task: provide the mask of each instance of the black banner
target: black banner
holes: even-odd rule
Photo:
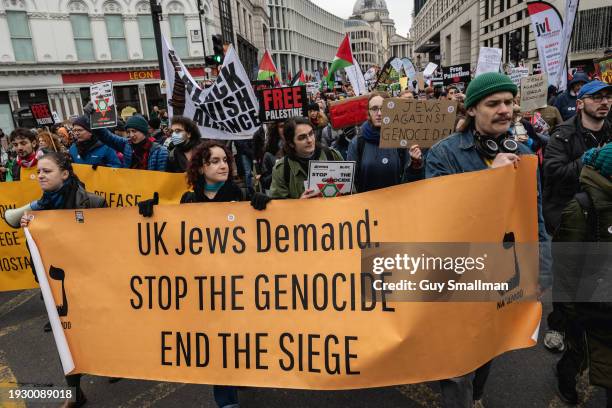
[[[54,124],[54,119],[50,107],[48,103],[37,103],[30,105],[30,109],[32,113],[32,115],[36,121],[38,126],[50,126]]]
[[[444,86],[462,83],[467,86],[471,79],[470,64],[468,63],[466,64],[456,65],[454,66],[442,67],[443,76],[442,77]]]

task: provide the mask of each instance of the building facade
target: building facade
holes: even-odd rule
[[[412,58],[413,52],[414,42],[410,38],[404,37],[396,33],[392,36],[390,41],[391,51],[391,55],[400,58],[409,57],[407,58]]]
[[[382,66],[393,54],[391,41],[396,32],[394,21],[390,17],[385,0],[357,0],[353,7],[353,13],[349,20],[358,20],[366,22],[371,26],[375,39],[375,50],[376,60],[375,65]]]
[[[211,0],[213,4],[213,19],[207,22],[215,32],[222,34],[224,41],[232,44],[236,47],[238,54],[245,69],[252,79],[256,78],[259,61],[263,55],[265,49],[269,47],[269,22],[268,9],[266,5],[266,0]]]
[[[520,0],[415,0],[415,12],[411,34],[414,39],[418,62],[424,63],[430,61],[443,65],[452,65],[470,62],[475,69],[480,47],[494,47],[502,49],[502,61],[506,64],[510,63],[510,37],[512,32],[519,32],[524,54],[523,63],[531,68],[539,63],[535,41],[527,8],[527,1]],[[574,24],[574,30],[569,55],[570,67],[579,67],[587,71],[592,70],[592,59],[603,56],[604,50],[612,47],[612,6],[606,0],[582,0]],[[550,1],[563,17],[565,2],[560,0]]]
[[[95,82],[112,80],[118,111],[129,106],[147,115],[152,107],[165,105],[165,97],[160,90],[160,76],[149,0],[49,0],[43,3],[30,0],[1,0],[0,5],[0,110],[0,127],[6,131],[15,127],[14,114],[33,103],[46,102],[62,121],[82,113],[82,106],[89,100],[89,86]],[[207,54],[212,54],[212,34],[221,33],[219,6],[222,0],[201,0],[201,11],[196,0],[162,0],[161,32],[170,42],[196,79],[204,79],[204,47]],[[266,9],[261,0],[253,1],[232,1],[231,38],[239,52],[257,62],[259,52],[265,47],[265,33],[268,29]],[[203,33],[199,32],[202,18]]]
[[[337,50],[344,36],[344,20],[324,10],[308,0],[268,0],[270,23],[270,45],[271,53],[277,69],[284,80],[290,79],[302,68],[307,75],[313,75],[317,71],[322,72],[334,58]]]
[[[359,62],[361,68],[365,71],[373,66],[378,65],[378,34],[372,26],[367,21],[353,19],[345,20],[344,26],[345,32],[349,34],[351,41],[351,45],[354,58]]]

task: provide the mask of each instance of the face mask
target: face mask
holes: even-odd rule
[[[185,140],[183,137],[182,133],[178,132],[173,132],[171,136],[171,140],[172,144],[176,146],[181,144],[185,142]]]

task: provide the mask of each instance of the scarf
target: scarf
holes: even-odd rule
[[[380,128],[375,128],[370,121],[366,121],[362,126],[362,136],[367,142],[374,143],[377,147],[380,143]]]
[[[80,185],[75,177],[69,177],[58,190],[51,192],[43,192],[43,196],[38,200],[32,203],[32,210],[38,210],[63,209],[72,209],[76,207],[76,193],[78,190]]]
[[[225,201],[222,196],[224,196],[224,192],[231,186],[231,182],[223,182],[212,184],[207,184],[204,176],[200,175],[197,180],[194,187],[194,192],[196,196],[197,202],[204,202],[219,201],[220,198],[222,202]],[[215,190],[216,196],[212,199],[208,198],[205,194],[205,192],[210,192]]]
[[[96,139],[98,138],[93,135],[90,139],[80,142],[76,143],[77,150],[79,157],[84,159],[92,147],[96,144],[98,140]]]
[[[149,138],[145,138],[143,141],[137,144],[132,144],[133,154],[130,168],[135,169],[141,169],[146,170],[148,167],[148,159],[153,143]]]
[[[321,150],[319,146],[318,145],[315,149],[314,154],[307,158],[300,157],[296,155],[293,153],[289,155],[289,158],[298,163],[301,167],[304,172],[308,175],[309,167],[309,161],[314,160],[318,160],[321,154]]]
[[[30,155],[23,159],[20,157],[17,158],[17,162],[20,167],[25,168],[29,168],[33,167],[37,165],[38,160],[36,156],[36,152],[32,152]]]

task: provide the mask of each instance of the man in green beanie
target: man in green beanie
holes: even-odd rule
[[[107,128],[97,129],[93,131],[103,143],[123,154],[124,167],[134,169],[162,171],[166,171],[169,154],[167,148],[157,143],[148,137],[149,127],[147,120],[142,115],[134,115],[129,117],[125,125],[125,129],[128,135],[127,139],[112,133]]]
[[[588,149],[581,158],[583,165],[580,176],[581,192],[577,193],[562,212],[560,224],[555,234],[553,252],[555,262],[553,268],[554,274],[553,299],[563,303],[566,318],[565,337],[566,349],[556,366],[559,396],[567,403],[578,404],[577,382],[576,376],[588,366],[590,383],[603,387],[607,390],[608,408],[612,405],[612,253],[609,249],[612,242],[612,142],[603,147]]]
[[[486,73],[480,75],[470,82],[466,92],[465,105],[467,117],[458,132],[439,142],[431,148],[426,158],[426,178],[483,170],[509,165],[517,165],[522,154],[532,154],[528,147],[516,141],[508,132],[512,121],[514,98],[517,93],[517,88],[507,75],[496,73]],[[488,377],[491,361],[475,371],[463,376],[440,381],[444,407],[460,407],[470,408],[474,405],[480,405],[484,390],[484,385]],[[540,246],[540,291],[550,286],[551,282],[550,269],[550,253],[549,240],[545,230],[541,207],[541,198],[538,190],[538,225]]]

